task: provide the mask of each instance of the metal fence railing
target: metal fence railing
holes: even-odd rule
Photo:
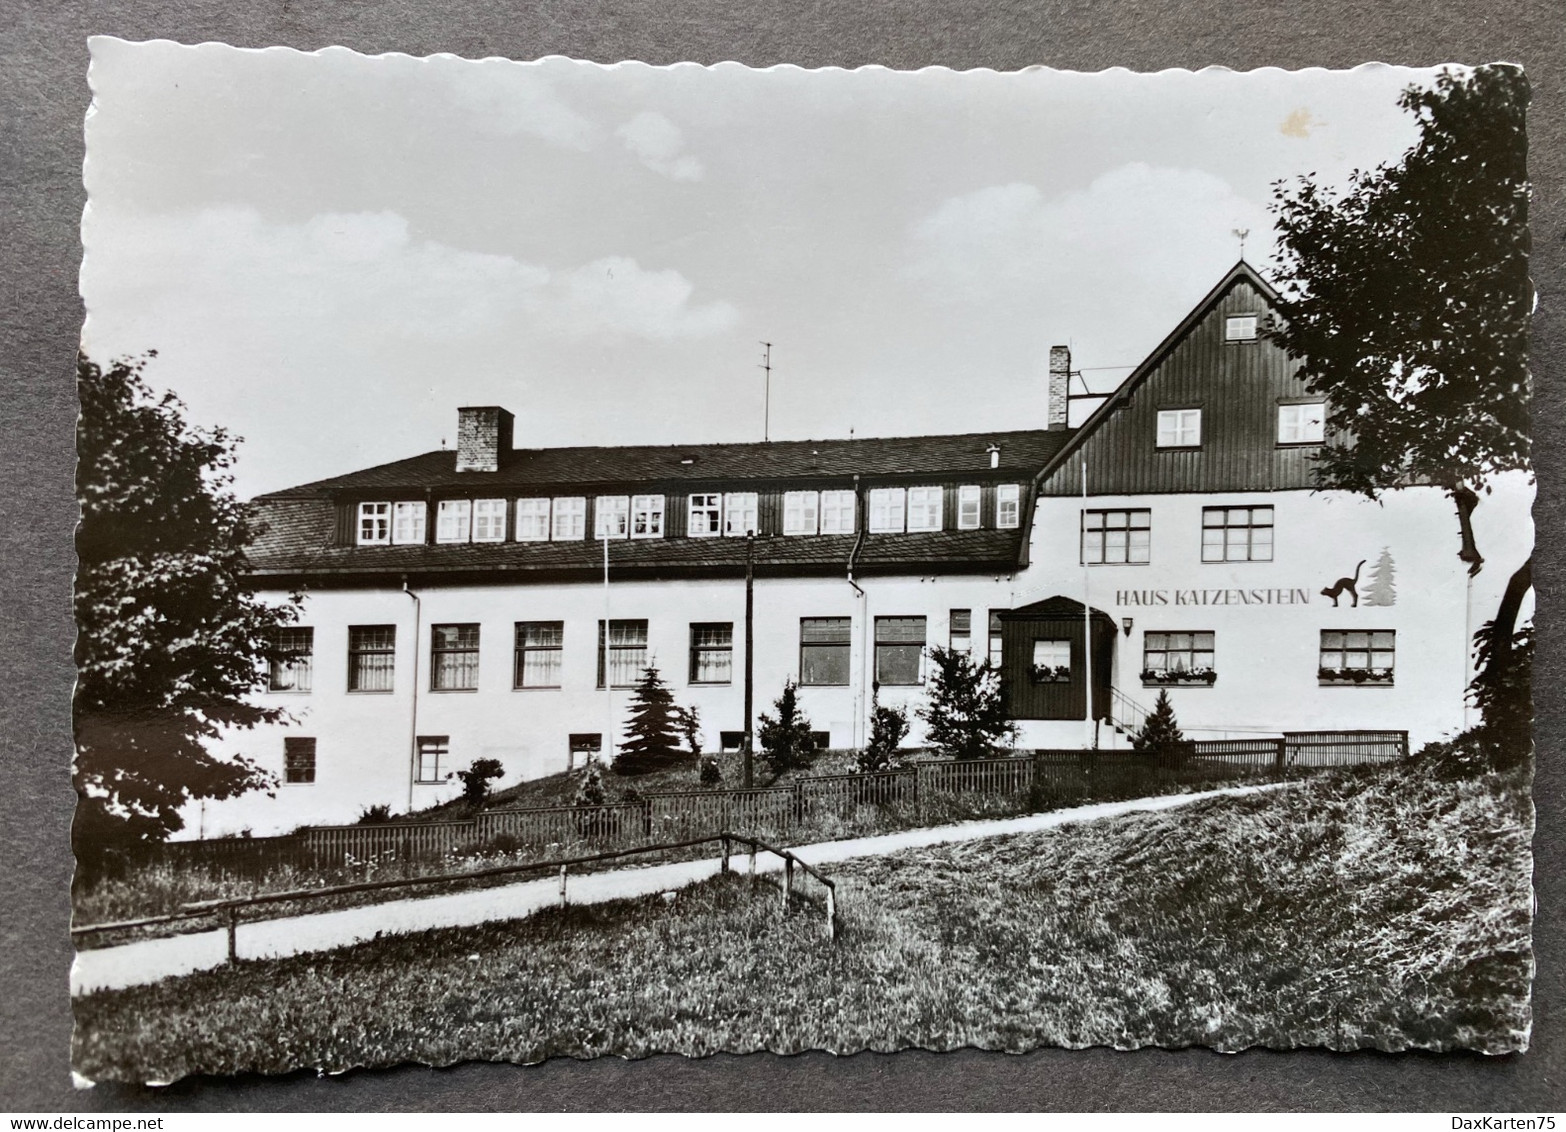
[[[860,818],[873,824],[879,814],[908,825],[932,816],[947,817],[965,800],[1024,811],[1070,802],[1122,798],[1200,784],[1274,779],[1319,768],[1391,762],[1408,757],[1408,733],[1399,731],[1290,732],[1277,737],[1189,741],[1158,753],[1069,749],[965,761],[920,761],[899,769],[868,773],[800,777],[788,785],[746,790],[727,789],[648,792],[640,800],[595,807],[539,807],[484,810],[467,820],[436,822],[403,821],[315,828],[276,838],[233,838],[168,843],[158,848],[172,860],[207,863],[215,870],[244,873],[282,863],[335,868],[374,860],[431,861],[456,853],[528,847],[549,851],[643,845],[661,841],[709,836],[720,830],[742,830],[758,836],[798,836]]]

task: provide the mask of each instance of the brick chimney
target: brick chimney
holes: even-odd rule
[[[1050,347],[1049,362],[1048,410],[1048,429],[1059,430],[1069,427],[1069,377],[1071,365],[1070,348],[1061,344]]]
[[[459,408],[456,459],[456,472],[493,472],[498,470],[502,456],[512,450],[514,417],[508,410],[495,406]]]

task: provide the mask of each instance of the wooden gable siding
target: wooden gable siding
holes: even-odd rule
[[[1269,302],[1249,280],[1238,277],[1210,309],[1154,368],[1044,480],[1040,494],[1056,496],[1081,494],[1083,460],[1087,461],[1088,492],[1095,494],[1265,491],[1312,487],[1310,458],[1317,448],[1277,446],[1277,413],[1280,400],[1309,397],[1304,380],[1294,374],[1298,367],[1281,348],[1266,340],[1244,343],[1224,342],[1225,320],[1228,315],[1254,313],[1265,319]],[[1155,445],[1159,410],[1196,407],[1202,410],[1202,444],[1197,450],[1161,450]]]

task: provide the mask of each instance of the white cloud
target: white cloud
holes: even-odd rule
[[[685,143],[682,131],[663,114],[645,110],[615,130],[626,148],[647,167],[675,181],[695,181],[703,178],[704,170],[699,158],[682,152]]]
[[[284,353],[316,339],[386,341],[458,342],[474,336],[527,334],[571,337],[609,334],[662,340],[701,337],[726,330],[738,316],[727,302],[692,303],[694,285],[675,269],[648,270],[626,257],[607,258],[558,273],[511,256],[471,251],[411,235],[406,219],[392,212],[322,214],[298,224],[269,222],[251,208],[223,207],[188,215],[117,220],[113,240],[89,237],[83,277],[94,339],[158,344],[171,334],[200,333],[200,327],[247,328],[247,341],[272,339]]]
[[[439,78],[443,87],[449,88],[458,104],[468,110],[477,126],[485,132],[506,135],[522,134],[536,137],[561,147],[585,152],[596,145],[602,134],[601,128],[561,100],[550,83],[527,65],[493,59],[441,72]]]
[[[942,302],[984,307],[1005,319],[1021,320],[1055,341],[1072,341],[1081,364],[1137,362],[1156,342],[1143,327],[1170,329],[1240,256],[1234,229],[1250,229],[1246,258],[1260,266],[1270,256],[1272,225],[1263,207],[1240,196],[1223,180],[1206,172],[1133,163],[1107,171],[1084,188],[1050,197],[1032,184],[1014,183],[988,187],[950,199],[914,225],[909,273]]]

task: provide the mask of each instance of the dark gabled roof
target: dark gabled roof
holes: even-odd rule
[[[1242,259],[1234,266],[1099,406],[1088,417],[1051,456],[1047,465],[1036,474],[1035,481],[1042,484],[1054,470],[1086,442],[1120,405],[1125,404],[1162,362],[1214,308],[1237,280],[1243,279],[1256,287],[1270,305],[1278,301],[1278,293],[1254,268]]]
[[[368,493],[451,488],[548,491],[597,485],[681,482],[809,480],[971,474],[980,477],[1010,474],[1028,479],[1040,470],[1068,438],[1070,431],[1037,429],[916,437],[838,439],[729,444],[518,449],[503,454],[500,469],[492,473],[455,471],[455,451],[442,450],[264,495],[260,501],[364,495]],[[988,449],[992,444],[1000,447],[1000,469],[991,471]]]
[[[1084,616],[1084,604],[1079,600],[1061,595],[1051,597],[998,613],[1000,620],[1081,620]],[[1101,621],[1113,627],[1113,619],[1106,613],[1095,606],[1093,613],[1094,621]]]

